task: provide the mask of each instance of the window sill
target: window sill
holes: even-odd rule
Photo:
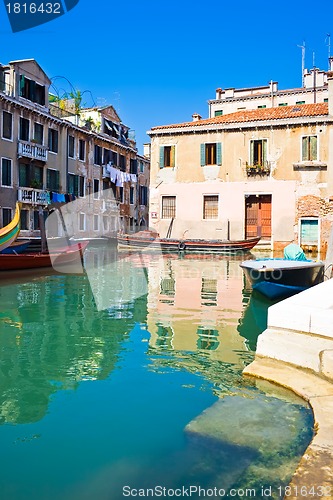
[[[312,170],[327,170],[327,164],[323,162],[315,161],[301,161],[303,162],[298,162],[293,164],[293,170],[303,171]]]

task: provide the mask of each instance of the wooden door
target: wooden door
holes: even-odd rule
[[[271,239],[271,195],[250,195],[245,198],[245,237],[248,238],[259,236],[265,239]]]

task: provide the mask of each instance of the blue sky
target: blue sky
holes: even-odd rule
[[[207,0],[200,2],[186,0],[152,1],[79,0],[78,4],[63,16],[41,26],[12,34],[4,4],[0,5],[0,28],[1,64],[18,59],[35,58],[50,77],[65,76],[77,90],[90,90],[97,104],[113,104],[125,124],[135,130],[139,152],[142,152],[142,144],[149,140],[145,132],[152,126],[191,120],[194,111],[208,117],[207,101],[215,96],[215,88],[242,87],[267,84],[271,79],[279,82],[279,89],[301,86],[301,49],[297,46],[306,43],[306,67],[313,67],[313,57],[317,67],[327,70],[328,62],[327,34],[331,34],[331,55],[333,55],[333,0],[281,0],[277,3],[258,0],[232,2]],[[56,79],[58,89],[70,90],[65,80]],[[92,102],[87,91],[84,101],[89,106]]]

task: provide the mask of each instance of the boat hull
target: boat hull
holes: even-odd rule
[[[184,240],[152,237],[148,235],[142,235],[139,233],[132,235],[118,235],[118,246],[123,247],[136,249],[157,250],[171,252],[206,252],[233,253],[250,251],[259,241],[260,237],[243,240],[218,240],[188,239]]]
[[[272,300],[281,299],[296,294],[324,281],[324,262],[300,261],[277,259],[264,260],[246,261],[240,264],[248,281],[251,285],[253,289]]]
[[[26,241],[20,241],[16,240],[8,247],[0,251],[0,254],[10,254],[21,253],[25,251],[28,247],[30,243],[30,240]]]
[[[81,259],[82,254],[88,243],[81,243],[79,244],[75,244],[60,250],[58,252],[44,253],[33,253],[11,254],[0,254],[0,277],[2,272],[8,271],[34,269],[52,267],[58,269],[77,262],[79,255]]]

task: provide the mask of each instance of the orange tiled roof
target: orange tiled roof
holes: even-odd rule
[[[152,127],[152,130],[171,128],[192,127],[218,124],[239,123],[258,121],[278,120],[302,117],[323,116],[328,114],[328,103],[316,103],[314,104],[307,104],[288,106],[282,106],[270,108],[263,108],[252,110],[242,110],[232,113],[211,118],[182,123]]]

